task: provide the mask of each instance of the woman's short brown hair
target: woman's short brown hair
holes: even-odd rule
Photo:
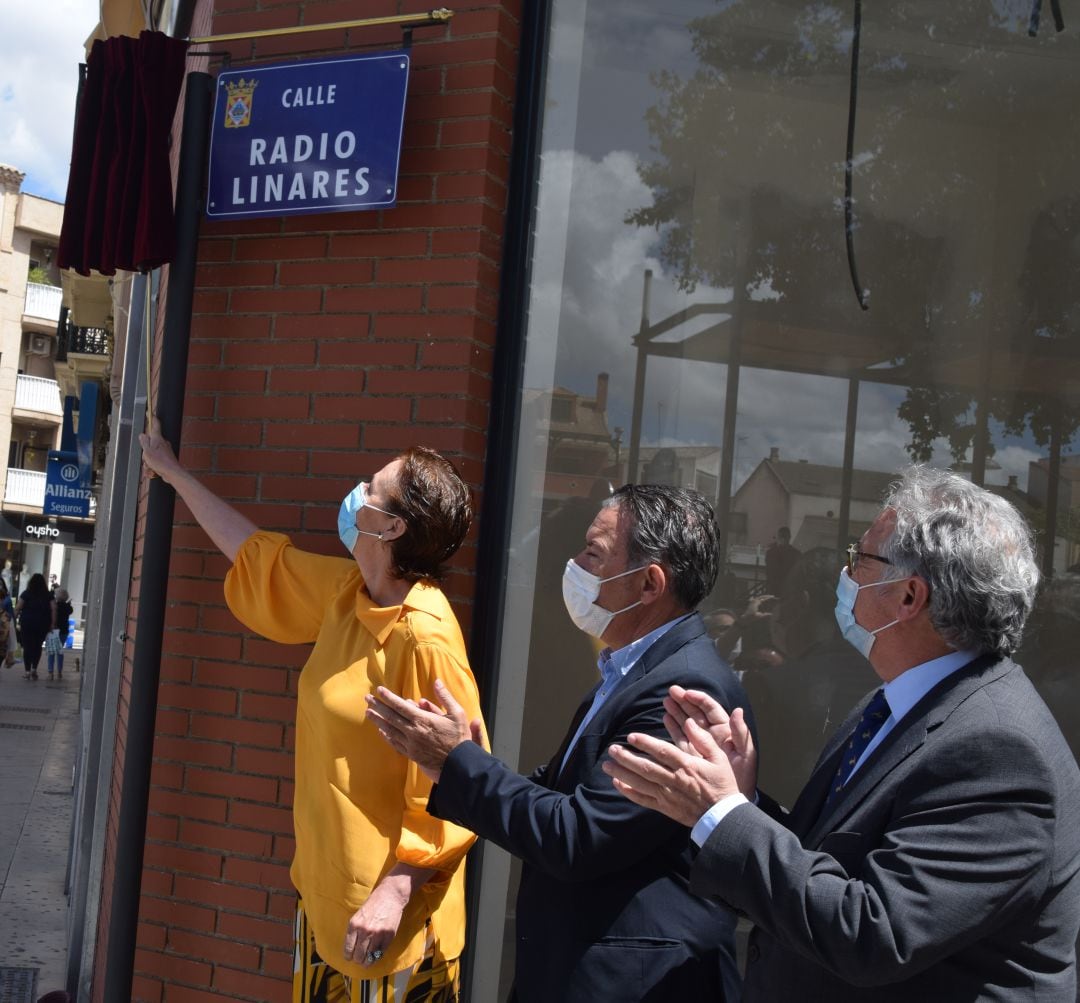
[[[445,570],[443,565],[459,548],[471,526],[472,510],[470,491],[451,462],[432,449],[416,445],[398,457],[402,462],[397,481],[388,491],[388,509],[406,522],[406,531],[391,542],[391,556],[394,575],[411,583],[421,579],[437,583],[442,580]]]

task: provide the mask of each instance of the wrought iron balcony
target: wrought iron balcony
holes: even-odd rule
[[[67,362],[68,353],[78,354],[104,356],[109,354],[108,336],[105,329],[93,327],[77,327],[70,322],[70,314],[64,309],[57,331],[58,338],[56,362]]]

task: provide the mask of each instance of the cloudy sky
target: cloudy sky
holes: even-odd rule
[[[638,154],[616,149],[599,158],[564,149],[544,152],[537,220],[525,386],[541,388],[555,384],[592,397],[598,372],[610,373],[608,427],[622,426],[624,449],[629,440],[636,355],[631,343],[640,323],[644,270],[652,270],[650,318],[653,323],[695,303],[712,303],[722,321],[733,290],[701,284],[691,295],[678,290],[666,264],[659,258],[656,232],[624,223],[627,212],[650,201],[650,191],[637,174]],[[735,487],[776,447],[782,459],[842,466],[848,386],[846,379],[745,367],[740,376],[736,434]],[[724,365],[653,358],[648,365],[642,428],[642,444],[721,445],[727,371]],[[862,469],[895,470],[911,462],[906,450],[912,432],[896,413],[906,394],[905,387],[861,382],[854,465]],[[1025,488],[1029,463],[1043,454],[1028,437],[1010,437],[995,422],[991,431],[997,467],[988,471],[987,482],[1003,484],[1013,474]],[[938,440],[932,462],[945,466],[952,464],[946,441]]]
[[[2,29],[0,33],[0,161],[27,174],[22,190],[61,202],[65,196],[72,135],[79,63],[85,60],[83,44],[97,22],[98,0],[45,0],[36,4],[19,0],[3,0]]]

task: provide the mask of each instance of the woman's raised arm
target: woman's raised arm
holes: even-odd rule
[[[172,486],[215,545],[230,561],[234,561],[241,545],[259,529],[254,523],[208,489],[180,464],[168,442],[162,437],[159,420],[155,417],[152,421],[150,432],[139,435],[144,462],[151,471]]]

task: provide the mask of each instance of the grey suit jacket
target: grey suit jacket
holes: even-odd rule
[[[770,801],[737,807],[715,830],[697,855],[690,878],[693,891],[724,900],[753,919],[744,1001],[1010,1001],[1076,1001],[1075,945],[1080,924],[1080,771],[1049,711],[1021,669],[1009,660],[985,655],[941,682],[923,698],[878,747],[825,815],[820,811],[844,741],[862,712],[863,700],[830,742],[790,815]]]

